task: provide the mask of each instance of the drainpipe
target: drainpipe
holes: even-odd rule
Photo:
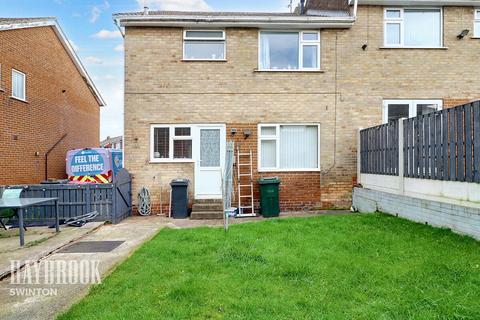
[[[48,157],[49,155],[55,148],[67,135],[68,134],[64,134],[49,150],[45,153],[45,180],[49,179],[48,178]]]
[[[305,14],[305,0],[301,0],[300,3],[300,14],[303,15]]]

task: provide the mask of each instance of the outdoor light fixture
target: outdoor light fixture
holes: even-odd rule
[[[462,39],[469,34],[469,30],[467,29],[465,29],[458,35],[457,36],[458,39]]]
[[[244,130],[243,135],[244,133],[244,138],[246,139],[251,136],[252,133],[251,130]]]
[[[232,128],[230,131],[232,136],[233,136],[237,133],[237,129],[236,128]]]
[[[369,44],[365,44],[362,46],[362,50],[365,51],[367,49],[368,45]]]

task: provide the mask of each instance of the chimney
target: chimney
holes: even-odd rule
[[[148,15],[149,13],[149,8],[150,7],[146,6],[145,5],[143,13],[144,15]]]
[[[300,14],[303,15],[305,14],[305,0],[300,0]]]

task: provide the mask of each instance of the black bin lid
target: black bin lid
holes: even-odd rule
[[[175,186],[188,186],[189,184],[189,180],[187,179],[175,179],[173,180],[172,180],[170,184],[172,187]]]

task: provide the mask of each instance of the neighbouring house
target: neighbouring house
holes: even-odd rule
[[[356,184],[357,130],[403,117],[409,117],[471,101],[480,98],[480,84],[478,72],[480,65],[480,2],[464,0],[357,0],[310,0],[293,13],[148,11],[116,14],[113,19],[124,29],[125,47],[125,166],[134,176],[133,189],[149,186],[155,206],[159,204],[161,190],[163,199],[168,199],[169,181],[174,178],[187,178],[191,180],[191,200],[221,197],[221,170],[224,163],[226,141],[233,140],[242,152],[253,152],[254,193],[257,206],[259,194],[256,180],[261,177],[277,176],[281,179],[280,202],[282,211],[319,207],[324,208],[348,207],[351,203],[352,187]]]
[[[62,178],[66,177],[65,166],[66,152],[72,149],[97,146],[99,141],[100,109],[105,103],[55,18],[0,18],[0,145],[0,185],[15,184],[37,183],[48,178]]]
[[[112,137],[108,136],[107,137],[106,139],[101,141],[100,143],[100,147],[107,148],[109,148],[121,150],[123,149],[123,136]]]

